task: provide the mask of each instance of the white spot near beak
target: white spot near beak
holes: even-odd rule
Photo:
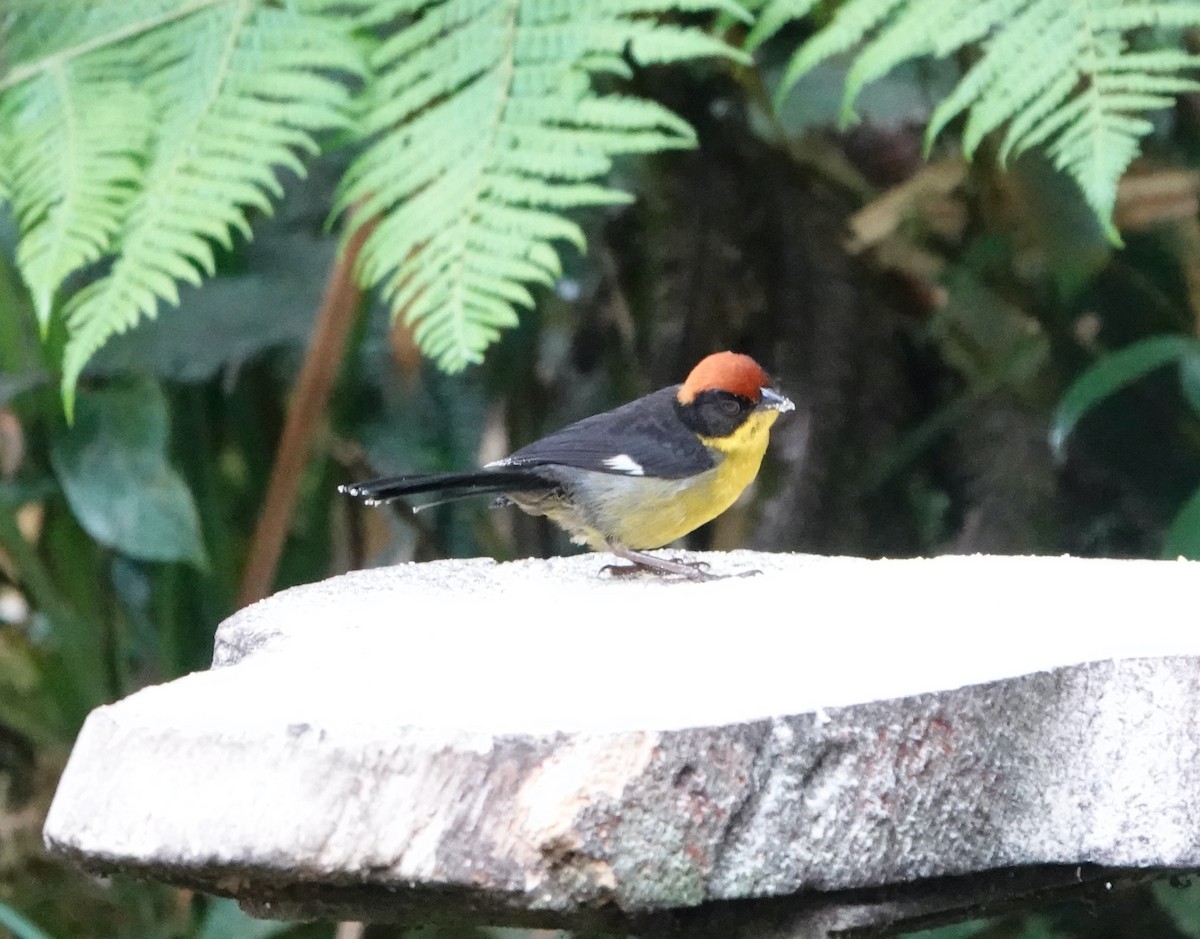
[[[761,387],[760,393],[761,406],[784,413],[795,410],[795,406],[791,400],[768,387]]]
[[[644,467],[627,454],[621,454],[605,459],[602,463],[607,467],[615,472],[627,475],[636,476],[640,476],[644,475]]]

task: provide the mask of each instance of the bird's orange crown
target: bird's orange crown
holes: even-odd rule
[[[710,354],[696,365],[678,391],[677,398],[682,404],[688,404],[701,392],[714,389],[727,391],[757,402],[761,399],[760,389],[770,384],[767,375],[755,361],[747,355],[726,351]]]

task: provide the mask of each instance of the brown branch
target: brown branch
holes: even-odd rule
[[[326,410],[332,388],[344,357],[346,344],[362,298],[362,291],[353,279],[353,271],[361,246],[375,225],[368,221],[356,231],[330,271],[311,343],[300,372],[276,453],[262,510],[257,523],[238,598],[239,608],[264,598],[272,588],[299,490],[301,476],[309,458],[313,438]]]

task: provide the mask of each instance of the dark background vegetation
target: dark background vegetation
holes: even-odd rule
[[[1175,360],[1104,399],[1056,452],[1050,434],[1063,392],[1091,366],[1150,336],[1194,337],[1200,317],[1200,225],[1197,212],[1200,100],[1182,98],[1123,185],[1117,217],[1126,245],[1114,251],[1069,182],[1032,156],[1001,173],[986,151],[969,166],[948,149],[921,159],[923,122],[946,81],[936,68],[907,68],[871,88],[856,128],[834,129],[841,74],[830,65],[806,78],[775,117],[757,80],[696,69],[639,73],[639,89],[676,109],[699,129],[700,149],[622,166],[637,203],[586,217],[591,249],[474,371],[447,377],[420,360],[407,333],[334,276],[336,239],[323,233],[337,154],[291,186],[277,218],[257,220],[255,240],[225,254],[216,280],[106,348],[84,377],[75,428],[67,428],[51,367],[60,335],[41,341],[14,266],[11,223],[0,237],[0,912],[11,931],[65,938],[332,936],[334,925],[252,924],[226,903],[148,884],[89,880],[41,851],[40,824],[75,733],[89,708],[208,664],[215,625],[256,592],[246,572],[257,567],[273,590],[370,564],[484,554],[504,559],[569,550],[561,536],[538,521],[476,503],[417,514],[360,507],[335,494],[337,484],[382,472],[464,468],[499,455],[567,422],[680,379],[703,354],[726,347],[753,354],[797,402],[798,412],[776,431],[767,463],[749,498],[688,540],[688,546],[889,556],[981,551],[1119,557],[1195,556],[1200,530],[1185,506],[1200,482],[1197,376]],[[945,930],[943,936],[1200,937],[1200,908],[1193,891],[1163,883],[1095,904],[1056,907]],[[335,380],[329,405],[292,396],[322,370]],[[263,514],[272,466],[297,495]],[[348,330],[345,351],[314,327],[319,311]],[[291,401],[306,401],[305,421],[283,436]],[[284,544],[276,567],[264,530],[277,532]]]

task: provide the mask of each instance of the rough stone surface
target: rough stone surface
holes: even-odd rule
[[[738,933],[750,922],[813,935],[940,915],[1073,884],[1122,882],[1138,871],[1200,867],[1200,635],[1194,616],[1198,565],[1186,563],[983,557],[881,562],[741,553],[706,558],[723,573],[758,568],[760,576],[697,584],[601,576],[597,556],[498,565],[485,561],[443,562],[361,572],[284,592],[231,617],[218,630],[213,669],[145,690],[90,715],[46,822],[46,842],[95,872],[125,870],[233,896],[264,915],[628,926],[644,931]]]

